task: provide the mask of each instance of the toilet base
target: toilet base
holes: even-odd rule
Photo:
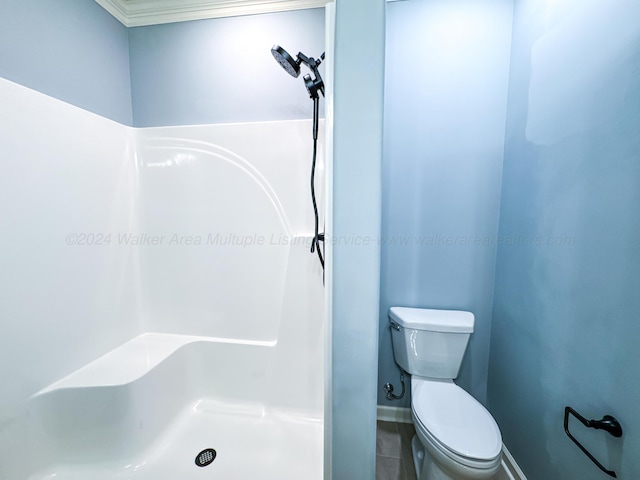
[[[435,451],[432,455],[429,449],[425,447],[418,435],[415,435],[412,440],[412,451],[417,479],[420,480],[488,480],[493,479],[499,468],[500,464],[500,457],[490,467],[477,469],[455,463],[451,463],[446,457],[439,457]]]
[[[444,472],[430,456],[426,450],[422,445],[417,435],[414,435],[412,442],[412,451],[417,480],[455,480],[451,476]]]

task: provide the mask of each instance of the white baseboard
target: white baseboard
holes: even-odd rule
[[[383,406],[377,405],[377,419],[381,421],[395,422],[398,423],[412,423],[411,408],[395,407]]]
[[[528,480],[505,445],[503,445],[503,455],[501,465],[501,469],[496,478],[511,480]],[[410,408],[383,406],[377,405],[377,420],[400,423],[412,423],[412,417]]]
[[[507,477],[510,480],[527,480],[525,475],[518,465],[513,457],[510,453],[506,446],[503,443],[503,450],[502,467],[503,467]]]

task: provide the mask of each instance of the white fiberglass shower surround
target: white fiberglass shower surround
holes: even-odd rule
[[[7,391],[0,405],[0,480],[160,479],[199,478],[321,479],[323,475],[323,429],[326,309],[322,270],[316,256],[309,253],[313,229],[309,192],[312,121],[306,120],[138,129],[127,127],[0,78],[0,141],[7,164],[0,178],[4,263],[0,277],[2,312],[10,326],[3,332],[0,376]],[[324,149],[321,141],[316,175],[318,203],[324,215]]]

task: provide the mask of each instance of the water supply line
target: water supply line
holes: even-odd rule
[[[394,386],[390,383],[386,383],[383,388],[386,393],[386,398],[389,400],[398,400],[403,398],[405,394],[405,373],[403,369],[400,376],[402,388],[400,395],[396,395],[392,392],[394,392]]]
[[[401,372],[400,379],[402,387],[401,395],[394,395],[394,386],[390,383],[386,383],[383,388],[386,393],[386,398],[389,400],[398,400],[403,398],[405,394],[405,371],[401,367]],[[401,331],[401,327],[394,321],[391,321],[389,327],[397,331]],[[395,359],[395,354],[392,340],[392,351]]]

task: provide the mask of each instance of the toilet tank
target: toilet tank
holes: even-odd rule
[[[401,307],[391,307],[389,311],[389,318],[391,327],[394,356],[397,364],[410,374],[425,377],[434,378],[453,379],[457,377],[468,342],[474,326],[474,316],[471,312],[452,310],[443,310]]]

